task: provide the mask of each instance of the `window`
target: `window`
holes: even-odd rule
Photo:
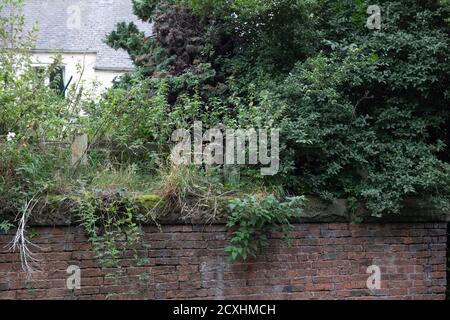
[[[66,83],[65,82],[65,66],[56,66],[48,75],[48,65],[34,65],[33,67],[38,75],[44,79],[46,85],[55,90],[62,95],[65,94]]]
[[[60,93],[61,94],[65,94],[65,85],[64,76],[65,70],[63,66],[57,66],[50,74],[49,79],[50,83],[50,87],[54,89]]]

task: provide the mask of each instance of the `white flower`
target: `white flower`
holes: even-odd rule
[[[9,132],[7,135],[7,136],[6,140],[8,141],[12,141],[16,136],[17,135],[13,132]]]

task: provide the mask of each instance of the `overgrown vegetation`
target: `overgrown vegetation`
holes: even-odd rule
[[[245,260],[249,257],[256,257],[256,254],[269,243],[269,237],[272,233],[279,232],[283,235],[285,240],[288,240],[289,232],[292,226],[290,222],[294,219],[300,218],[302,211],[300,207],[304,204],[304,197],[296,197],[288,198],[286,202],[281,202],[272,195],[270,195],[260,200],[253,196],[242,199],[236,199],[231,201],[229,205],[231,213],[226,227],[239,227],[233,233],[233,237],[231,241],[233,245],[226,248],[225,250],[230,253],[231,259],[234,260],[241,258]]]
[[[139,217],[134,216],[136,211],[136,204],[132,202],[123,195],[119,194],[113,196],[109,195],[97,196],[87,193],[79,200],[79,204],[73,209],[80,218],[80,222],[94,246],[94,249],[100,264],[104,267],[113,267],[118,266],[118,261],[123,251],[130,248],[135,249],[141,238],[141,231],[136,221]]]
[[[44,82],[60,61],[41,72],[32,67],[29,51],[33,43],[33,33],[19,37],[24,23],[20,13],[0,16],[0,216],[12,222],[18,213],[28,214],[31,199],[36,200],[32,215],[39,215],[54,200],[66,201],[88,233],[105,265],[113,264],[125,248],[134,246],[138,241],[140,221],[158,221],[159,215],[176,212],[180,219],[206,221],[227,218],[229,226],[236,227],[232,246],[227,249],[233,258],[249,258],[265,244],[270,231],[287,231],[290,219],[298,217],[302,203],[296,196],[317,195],[328,201],[342,197],[376,217],[401,213],[404,201],[412,197],[448,210],[450,195],[449,134],[450,70],[449,1],[377,1],[382,10],[382,30],[371,30],[365,27],[369,1],[293,0],[218,1],[214,0],[132,0],[135,14],[145,22],[153,23],[154,35],[149,38],[132,23],[120,22],[105,40],[112,47],[126,49],[137,69],[116,80],[113,87],[97,98],[81,83],[71,87],[64,97]],[[280,128],[280,170],[275,176],[261,176],[258,165],[233,167],[236,176],[233,180],[226,174],[230,168],[218,165],[176,166],[170,163],[171,134],[177,128],[192,130],[196,121],[201,121],[205,129],[220,126],[231,129]],[[71,165],[69,147],[75,134],[84,132],[89,136],[88,165]],[[8,5],[20,6],[21,0],[6,0],[0,6],[1,13]],[[231,209],[223,213],[230,201]],[[88,116],[79,116],[82,109]]]
[[[12,224],[5,220],[0,223],[0,231],[5,233],[9,231],[13,226]]]
[[[155,37],[147,38],[131,24],[121,24],[107,39],[111,47],[127,49],[139,68],[133,77],[141,77],[153,84],[139,88],[139,94],[161,99],[160,92],[152,86],[165,89],[165,108],[171,112],[163,116],[170,118],[173,113],[178,120],[179,108],[190,106],[193,98],[196,108],[188,107],[188,123],[176,123],[188,127],[196,119],[205,119],[231,127],[278,127],[282,129],[282,169],[276,178],[265,178],[263,183],[275,182],[288,192],[295,194],[317,194],[326,199],[345,198],[361,202],[371,214],[377,216],[399,213],[405,199],[412,197],[446,207],[449,199],[448,131],[449,119],[448,101],[449,62],[449,8],[447,2],[431,1],[410,3],[406,1],[382,1],[378,4],[383,10],[381,31],[365,28],[369,1],[308,1],[298,0],[272,1],[200,1],[133,1],[135,12],[142,20],[155,22]],[[134,87],[135,78],[125,77],[117,86]],[[155,131],[175,122],[160,121]],[[182,27],[196,23],[197,29]],[[243,168],[244,175],[251,170]]]

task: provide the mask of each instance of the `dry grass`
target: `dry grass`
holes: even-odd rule
[[[180,212],[182,219],[190,219],[194,220],[201,219],[210,222],[215,220],[223,207],[222,200],[235,195],[237,191],[231,190],[225,191],[220,175],[209,174],[198,167],[190,166],[171,166],[167,172],[161,175],[160,184],[156,192],[169,203],[173,205],[174,209]]]

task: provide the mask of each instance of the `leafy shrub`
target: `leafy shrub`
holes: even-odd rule
[[[230,253],[232,260],[242,259],[245,260],[251,257],[255,257],[257,253],[269,243],[269,237],[272,232],[281,232],[286,240],[287,239],[291,224],[292,219],[299,218],[302,212],[301,206],[304,204],[304,197],[297,197],[287,198],[287,202],[281,202],[272,195],[270,195],[259,201],[255,196],[249,196],[243,199],[235,199],[230,201],[229,208],[231,213],[228,219],[227,226],[231,228],[238,227],[233,233],[231,241],[233,245],[226,248],[225,250]]]
[[[7,221],[2,221],[0,224],[0,230],[1,232],[5,232],[5,233],[9,231],[13,226],[12,224]]]
[[[141,238],[141,230],[138,224],[140,218],[136,214],[138,210],[135,203],[131,201],[123,194],[114,194],[112,195],[85,193],[71,211],[79,217],[81,226],[83,227],[93,245],[96,256],[102,267],[117,267],[119,259],[125,250],[130,249],[135,249]]]
[[[450,167],[442,156],[448,142],[445,132],[449,122],[447,83],[450,75],[449,65],[443,57],[450,53],[449,26],[436,22],[446,17],[436,6],[414,3],[405,8],[398,2],[390,2],[390,11],[396,13],[384,17],[382,31],[373,32],[354,26],[352,20],[361,8],[356,6],[355,11],[335,8],[343,20],[331,20],[343,28],[351,26],[352,32],[336,35],[330,51],[309,58],[305,63],[298,63],[283,83],[282,95],[289,106],[286,116],[290,118],[288,140],[295,142],[301,129],[311,141],[309,145],[297,144],[299,157],[297,164],[309,192],[317,193],[329,199],[338,197],[355,198],[364,202],[371,213],[377,216],[399,212],[405,199],[414,197],[448,206]]]

